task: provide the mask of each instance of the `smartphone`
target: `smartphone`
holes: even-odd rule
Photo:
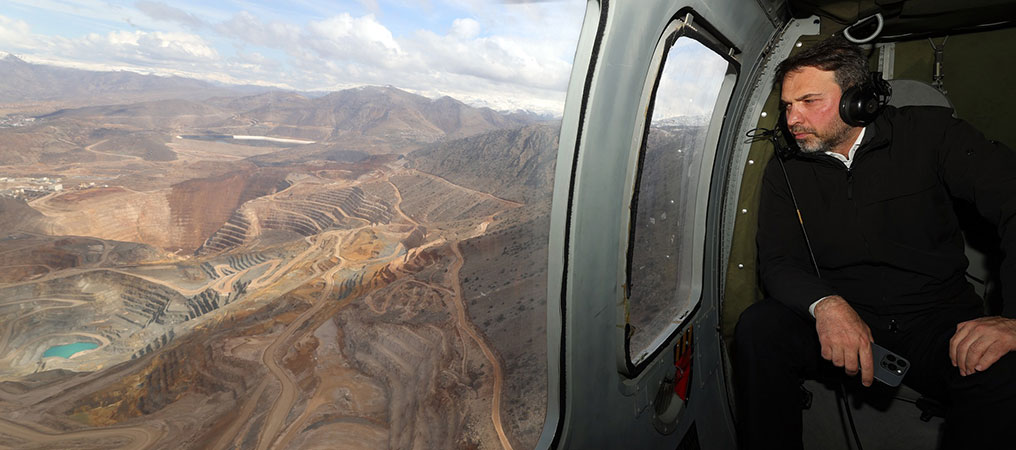
[[[910,366],[909,361],[902,357],[874,343],[871,344],[874,369],[874,378],[879,381],[889,386],[895,387],[899,385],[904,377]]]

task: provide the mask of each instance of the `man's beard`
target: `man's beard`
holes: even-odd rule
[[[795,134],[800,133],[811,133],[811,136],[806,136],[805,139],[795,139],[801,151],[806,153],[827,152],[841,144],[850,137],[851,127],[844,122],[840,121],[829,133],[817,133],[815,129],[807,128],[800,126],[795,126],[790,128],[791,133]]]

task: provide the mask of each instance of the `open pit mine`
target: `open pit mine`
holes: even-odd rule
[[[315,100],[280,94],[189,103],[16,112],[35,121],[0,132],[0,317],[0,447],[77,449],[462,448],[532,448],[542,430],[545,404],[545,268],[550,176],[556,139],[554,126],[480,122],[483,116],[465,106],[379,87]],[[408,107],[413,102],[461,112],[438,125],[421,122],[428,116]],[[289,118],[288,103],[330,117],[313,123]],[[503,158],[477,158],[462,151],[498,153],[492,143],[502,146]],[[482,164],[504,165],[510,173],[494,176]],[[528,185],[515,189],[506,184],[521,177]],[[216,135],[272,138],[221,140]],[[18,180],[31,180],[32,188],[18,190]],[[198,108],[201,122],[185,109]],[[385,126],[381,117],[400,118]]]

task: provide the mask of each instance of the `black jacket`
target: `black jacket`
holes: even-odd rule
[[[952,202],[957,199],[972,202],[980,213],[997,227],[1006,256],[1002,265],[1003,315],[1016,318],[1016,221],[1016,154],[1003,145],[989,140],[967,123],[953,118],[949,109],[933,107],[887,108],[867,129],[849,171],[843,163],[830,155],[798,153],[784,162],[822,277],[816,277],[784,176],[775,157],[769,164],[763,178],[757,238],[762,281],[768,294],[807,316],[809,304],[827,295],[840,294],[855,307],[879,314],[911,314],[945,302],[979,302],[964,275],[967,265],[962,238]]]

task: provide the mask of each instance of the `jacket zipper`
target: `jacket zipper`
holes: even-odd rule
[[[852,169],[848,167],[846,168],[847,184],[847,197],[849,200],[853,200],[853,182]]]

